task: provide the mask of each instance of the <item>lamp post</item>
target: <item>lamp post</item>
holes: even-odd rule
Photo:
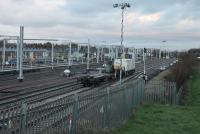
[[[98,45],[97,47],[97,64],[99,64],[99,55],[100,51],[99,53],[100,49]]]
[[[2,57],[2,71],[3,69],[5,64],[5,60],[6,46],[6,39],[3,40],[3,44]]]
[[[163,43],[163,51],[162,62],[162,66],[164,66],[164,57],[165,49],[164,51],[165,43],[168,41],[164,40],[162,41]],[[165,57],[166,57],[166,56],[165,55]]]
[[[145,77],[146,74],[146,67],[145,58],[146,48],[143,48],[143,56],[144,68],[144,72],[143,73]]]
[[[90,63],[90,40],[88,38],[88,42],[87,53],[87,71],[89,71]]]
[[[71,53],[72,55],[71,48],[72,47],[71,43],[72,45],[71,41],[71,39],[69,45],[69,50],[68,61],[68,65],[71,66]]]
[[[51,46],[51,59],[52,65],[51,63],[52,69],[53,71],[54,67],[54,43],[52,43]]]
[[[126,8],[130,8],[131,7],[129,3],[122,3],[118,4],[114,4],[113,7],[116,8],[121,8],[122,13],[121,26],[121,40],[122,54],[123,56],[124,52],[123,41],[124,40],[123,36],[124,30],[123,31],[124,27],[124,12]],[[120,85],[122,82],[122,57],[121,55],[121,60],[120,65],[121,63],[120,72]]]

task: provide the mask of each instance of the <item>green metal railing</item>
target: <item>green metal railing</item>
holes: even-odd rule
[[[86,92],[64,97],[48,103],[38,103],[31,105],[23,104],[19,107],[9,109],[1,111],[0,116],[0,134],[67,134],[71,134],[94,133],[103,133],[104,130],[108,128],[113,128],[118,126],[128,119],[132,115],[134,110],[140,105],[145,103],[176,104],[179,102],[182,90],[176,91],[176,84],[171,82],[156,81],[152,81],[145,85],[143,80],[139,79],[135,81],[131,81],[122,85],[117,85],[102,89],[97,89],[91,90]]]

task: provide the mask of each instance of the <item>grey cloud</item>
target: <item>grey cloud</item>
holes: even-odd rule
[[[69,1],[67,5],[66,10],[72,13],[73,14],[81,14],[85,16],[89,15],[94,16],[96,16],[102,13],[105,13],[114,12],[114,11],[112,6],[113,4],[119,2],[116,0],[111,0],[113,1],[109,0],[110,1],[106,0],[97,1],[95,0],[84,0],[86,1],[78,0],[71,0],[73,1]]]
[[[191,1],[189,0],[136,0],[134,5],[135,5],[134,7],[136,10],[141,12],[142,13],[146,14],[158,12],[162,11],[174,6],[175,5],[183,5],[187,4],[188,1]]]
[[[121,1],[122,0],[65,0],[65,4],[63,6],[59,6],[52,10],[43,9],[39,6],[34,4],[35,0],[5,0],[7,1],[0,0],[0,25],[15,26],[24,25],[30,28],[28,34],[36,34],[42,36],[48,36],[53,37],[54,33],[56,37],[58,36],[74,38],[88,38],[90,37],[96,40],[100,40],[104,39],[109,40],[115,40],[119,41],[120,31],[120,20],[121,18],[120,9],[115,9],[111,6],[115,3],[123,2]],[[173,40],[177,38],[178,40],[182,40],[182,38],[189,40],[197,40],[199,33],[200,27],[197,22],[200,22],[200,0],[126,0],[125,2],[129,2],[132,7],[125,12],[130,13],[142,15],[148,15],[154,13],[161,13],[160,19],[158,21],[148,25],[141,24],[138,18],[131,23],[134,23],[128,26],[125,19],[125,39],[130,40],[142,40],[146,39],[155,40],[161,40],[165,38]],[[195,26],[191,26],[186,29],[176,29],[177,24],[186,19],[194,21]],[[43,31],[36,29],[38,28],[43,29]],[[55,2],[57,0],[49,0]],[[59,27],[59,31],[55,29]],[[42,0],[40,1],[44,2],[46,1]],[[74,29],[75,33],[72,33]],[[40,2],[39,0],[36,2]]]

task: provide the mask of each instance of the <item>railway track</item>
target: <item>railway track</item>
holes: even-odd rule
[[[37,131],[41,130],[39,129],[45,126],[43,125],[49,124],[47,125],[52,125],[51,122],[53,123],[51,120],[56,116],[62,114],[66,115],[66,116],[71,113],[73,109],[74,93],[71,94],[66,95],[64,95],[61,97],[59,97],[54,100],[46,102],[40,102],[29,104],[29,106],[27,108],[27,112],[29,113],[27,116],[27,133],[34,131],[36,130],[33,130],[35,126],[39,126]],[[77,92],[83,95],[87,95],[92,92],[99,91],[99,88],[104,89],[111,84],[109,82],[105,82],[99,87],[94,88],[90,87],[84,88],[80,88]],[[86,107],[91,104],[92,104],[92,101],[89,102],[84,104],[81,104],[81,109],[83,112],[84,108],[85,107]],[[14,127],[11,131],[14,133],[18,131],[19,131],[20,124],[16,124],[15,129]],[[20,113],[18,112],[20,108],[15,107],[17,108],[13,109],[15,108],[11,109],[14,110],[16,114],[14,115],[16,116],[20,116]],[[60,118],[55,119],[58,121],[62,119]],[[36,111],[38,114],[35,114]],[[54,108],[54,110],[51,109]],[[39,114],[40,112],[42,114]],[[65,110],[68,109],[67,111]],[[92,89],[94,90],[91,90]]]
[[[27,112],[29,113],[27,116],[27,132],[31,132],[34,131],[35,126],[38,126],[37,132],[42,131],[42,128],[45,128],[45,126],[50,126],[55,124],[55,122],[59,122],[65,118],[72,112],[73,108],[74,94],[78,92],[79,93],[86,96],[92,92],[99,92],[107,87],[111,85],[111,83],[102,83],[101,87],[93,88],[84,88],[80,86],[78,89],[76,84],[71,83],[71,86],[75,88],[69,88],[70,83],[67,84],[59,87],[46,90],[42,91],[38,91],[33,93],[32,96],[29,94],[20,95],[22,100],[27,103],[28,103]],[[142,64],[138,64],[137,67],[137,71],[131,76],[127,76],[129,77],[125,78],[124,82],[135,79],[140,75],[143,74],[143,68]],[[149,62],[151,63],[148,63],[147,70],[150,72],[154,71],[160,66],[160,62],[154,63]],[[88,102],[84,104],[80,104],[80,110],[85,111],[83,110],[89,106],[87,105],[92,105],[93,102],[88,101]],[[18,127],[20,126],[16,126],[12,131],[14,132],[18,131]],[[15,107],[12,109],[17,112],[21,108]],[[50,121],[59,115],[66,115],[65,117],[61,116],[60,116],[53,121]],[[20,115],[20,113],[19,113],[14,116],[16,116]],[[64,89],[68,89],[69,90],[64,90]],[[87,97],[91,97],[93,96],[89,96]],[[65,110],[68,109],[67,111]],[[37,113],[39,114],[34,114]]]
[[[55,82],[46,83],[46,85],[40,84],[38,86],[38,90],[33,88],[37,88],[35,85],[31,86],[30,87],[28,82],[25,88],[24,85],[17,86],[15,85],[11,87],[6,87],[0,88],[0,91],[13,91],[8,89],[16,88],[20,88],[17,90],[16,89],[16,94],[6,95],[4,97],[0,98],[0,106],[15,102],[18,102],[16,101],[20,100],[19,102],[23,101],[26,99],[24,98],[29,98],[29,102],[32,99],[34,99],[30,96],[35,96],[40,95],[38,96],[43,96],[43,101],[45,98],[43,94],[47,94],[51,92],[50,91],[56,92],[57,89],[58,91],[63,88],[65,88],[68,84],[71,85],[70,82],[63,82],[66,80],[60,80],[61,82],[59,83],[59,81],[54,81],[57,78],[50,80]],[[141,75],[143,70],[142,69],[142,65],[141,63],[137,65],[136,70],[138,70],[134,73],[135,74],[126,78],[127,80],[130,79],[137,78],[137,76]],[[151,71],[150,69],[158,67],[160,63],[158,62],[155,66],[155,63],[153,67],[151,63],[148,64],[147,68],[148,72],[152,72]],[[49,81],[48,79],[45,81]],[[28,92],[26,91],[27,89],[28,91]],[[42,97],[39,98],[42,99]],[[33,101],[36,102],[36,100]],[[35,82],[37,83],[37,81]],[[57,82],[58,84],[56,84]],[[58,93],[57,95],[59,95]],[[49,96],[51,96],[50,94]],[[38,81],[39,82],[39,79]]]
[[[57,70],[50,71],[50,73],[48,69],[48,71],[34,72],[36,73],[27,74],[28,76],[27,78],[25,75],[26,79],[27,80],[22,83],[20,83],[14,80],[11,81],[1,82],[0,83],[2,86],[0,88],[0,96],[8,96],[5,94],[13,93],[17,93],[22,91],[26,91],[27,88],[27,92],[29,91],[31,87],[37,89],[41,89],[40,86],[46,86],[48,89],[48,84],[51,85],[51,83],[59,83],[58,79],[62,80],[66,80],[60,75],[62,71],[63,73],[64,68]],[[97,65],[93,65],[94,67]]]
[[[51,96],[59,95],[67,92],[72,91],[69,89],[74,89],[76,87],[78,88],[82,86],[83,85],[76,81],[76,79],[71,79],[70,81],[60,84],[50,86],[47,88],[43,88],[35,90],[29,91],[31,92],[26,92],[15,94],[9,96],[1,97],[0,100],[0,106],[6,106],[4,105],[13,106],[17,104],[20,104],[21,102],[28,103],[32,102],[39,101],[43,100]]]
[[[31,69],[30,72],[26,73],[24,73],[25,81],[30,81],[34,80],[38,78],[38,76],[41,76],[41,78],[46,78],[50,76],[59,75],[60,77],[61,72],[65,69],[66,69],[67,66],[63,66],[59,67],[54,67],[53,71],[50,67],[48,68],[41,68],[43,69],[37,68],[33,70],[38,70],[36,71],[31,72]],[[18,74],[11,74],[13,73],[10,74],[0,75],[0,84],[5,85],[5,82],[9,84],[9,82],[13,82],[14,80],[16,81],[17,76],[18,78]],[[73,65],[73,67],[72,71],[76,71],[75,72],[78,70],[82,71],[86,69],[86,64],[76,64],[78,65]],[[100,65],[98,64],[91,64],[92,69],[93,68],[95,68]]]
[[[155,62],[156,61],[149,61],[147,62],[146,71],[147,74],[149,79],[150,79],[156,75],[161,71],[159,70],[161,63],[164,65],[168,65],[174,60],[172,59],[173,60],[168,60],[164,62],[160,60],[159,62],[159,60]],[[126,78],[125,78],[124,82],[130,81],[131,80],[136,79],[142,76],[143,74],[143,65],[141,62],[137,67],[136,71],[137,70],[133,75],[132,75]]]

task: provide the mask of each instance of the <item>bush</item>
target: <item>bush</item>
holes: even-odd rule
[[[181,103],[184,104],[185,104],[186,96],[187,96],[187,92],[186,81],[191,77],[192,73],[193,70],[196,65],[198,64],[197,59],[193,54],[189,53],[184,53],[180,54],[179,58],[179,62],[174,65],[171,69],[170,73],[165,77],[165,80],[170,81],[176,82],[177,89],[181,89],[179,88],[183,87],[183,92],[181,98]]]
[[[185,85],[184,84],[188,79],[192,73],[193,69],[197,64],[197,59],[193,54],[187,53],[181,53],[179,56],[179,62],[171,68],[171,73],[165,77],[166,80],[171,81],[175,81],[177,84],[177,86],[178,90],[181,86]]]

